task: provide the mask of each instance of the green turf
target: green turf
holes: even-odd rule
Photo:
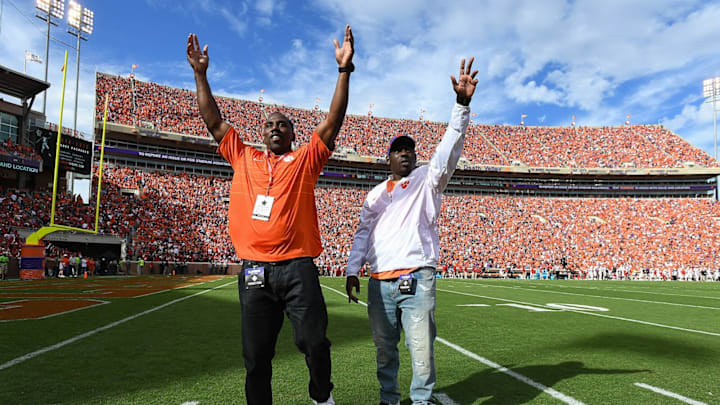
[[[540,390],[447,345],[453,344],[585,404],[679,404],[683,403],[633,385],[637,382],[651,385],[709,404],[720,403],[720,283],[583,281],[472,280],[438,280],[436,316],[440,340],[435,343],[437,390],[459,404],[554,404],[563,402]],[[187,298],[0,371],[0,404],[180,404],[191,401],[207,404],[244,404],[239,312],[235,278],[228,278],[138,298],[112,298],[108,304],[46,319],[0,323],[0,364],[183,297]],[[322,279],[330,319],[328,335],[332,343],[334,397],[339,404],[376,404],[378,400],[374,348],[364,305],[346,303],[348,299],[332,290],[344,291],[344,279]],[[285,321],[277,347],[273,381],[275,404],[308,404],[307,373],[303,357],[293,345],[290,323]],[[608,308],[607,312],[575,311],[536,312],[504,305],[512,303],[545,308],[547,304],[577,304]],[[400,384],[403,392],[403,404],[409,404],[408,391],[411,376],[407,350],[401,346]],[[167,280],[131,277],[124,280],[130,284]],[[73,280],[63,280],[63,290],[73,291]],[[362,281],[361,300],[366,298],[367,280]],[[457,306],[474,304],[489,306]]]

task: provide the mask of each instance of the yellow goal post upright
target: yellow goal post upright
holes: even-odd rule
[[[64,60],[60,110],[55,155],[50,224],[42,227],[31,234],[27,237],[21,251],[20,280],[44,279],[44,245],[42,241],[45,236],[57,231],[76,231],[94,234],[98,233],[103,166],[108,104],[109,96],[105,94],[102,136],[100,150],[100,158],[98,166],[98,179],[94,229],[90,230],[82,228],[63,225],[55,223],[55,217],[57,197],[57,187],[59,171],[59,164],[63,114],[68,52],[66,50]]]

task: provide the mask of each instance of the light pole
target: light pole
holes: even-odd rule
[[[703,97],[708,98],[707,103],[712,103],[713,107],[714,137],[714,157],[717,163],[718,156],[717,151],[717,102],[720,95],[720,77],[716,77],[714,78],[703,80]],[[718,200],[720,191],[717,186],[720,185],[720,178],[716,177],[716,200]]]
[[[76,83],[75,100],[74,123],[73,130],[76,135],[77,131],[77,117],[78,107],[79,85],[80,48],[81,39],[87,41],[87,38],[83,37],[81,33],[91,34],[93,30],[94,18],[94,12],[88,9],[83,7],[78,3],[73,0],[70,0],[69,4],[68,19],[68,23],[75,30],[68,30],[68,33],[77,37],[76,58]]]
[[[52,17],[62,19],[64,14],[64,0],[36,0],[36,8],[43,12],[35,15],[36,17],[47,22],[45,58],[45,66],[44,81],[47,82],[48,75],[49,55],[50,26],[53,25],[57,26],[57,24],[52,21]],[[43,93],[43,102],[42,113],[45,114],[46,110],[47,89]]]

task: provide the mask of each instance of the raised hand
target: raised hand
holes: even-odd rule
[[[464,57],[461,62],[459,79],[457,79],[452,75],[450,75],[451,81],[455,92],[459,98],[470,99],[474,93],[478,80],[474,78],[478,74],[478,69],[471,73],[471,68],[474,61],[474,57],[471,57],[466,69]]]
[[[205,45],[201,52],[199,42],[196,34],[191,33],[188,37],[187,44],[187,59],[194,71],[200,73],[205,73],[209,64],[208,49],[208,45]]]
[[[342,47],[340,47],[338,40],[333,40],[335,47],[335,54],[337,63],[339,67],[345,67],[351,64],[354,53],[354,40],[352,32],[350,26],[346,24],[344,39]]]

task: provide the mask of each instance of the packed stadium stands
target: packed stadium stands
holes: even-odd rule
[[[565,258],[568,268],[588,275],[599,269],[625,269],[631,272],[674,270],[720,269],[720,260],[716,253],[720,248],[720,205],[714,199],[613,199],[567,198],[563,199],[468,195],[450,195],[445,197],[439,224],[442,252],[440,266],[449,266],[457,271],[469,271],[487,267],[520,271],[551,269]],[[107,166],[104,172],[105,189],[101,203],[100,232],[130,236],[133,241],[128,253],[130,257],[143,257],[147,260],[237,262],[227,231],[226,199],[230,183],[229,179],[122,168]],[[316,263],[330,273],[341,274],[351,249],[361,205],[367,191],[354,188],[316,188],[316,194],[324,251]],[[0,191],[0,203],[6,208],[1,219],[2,248],[18,249],[21,243],[13,227],[36,228],[49,223],[51,194],[47,192],[4,189]],[[60,197],[55,222],[87,228],[94,226],[94,206],[84,206],[63,193]],[[135,190],[137,194],[123,194],[121,190]]]
[[[720,166],[711,157],[667,129],[657,125],[633,125],[613,127],[537,127],[506,125],[470,125],[463,155],[474,165],[522,165],[540,167],[627,168],[672,168],[689,166],[712,167]],[[110,93],[109,122],[132,126],[150,123],[156,130],[210,137],[200,116],[194,92],[153,83],[99,73],[96,81],[97,119],[102,120],[102,97]],[[408,119],[377,118],[370,114],[361,116],[347,116],[336,144],[353,149],[360,155],[383,157],[386,153],[388,140],[395,134],[408,134],[417,138],[418,159],[427,160],[444,131],[445,123]],[[282,111],[294,121],[298,144],[305,144],[312,134],[312,130],[323,118],[323,112],[316,109],[310,110],[281,106],[268,106],[252,101],[217,97],[218,106],[225,119],[246,136],[248,142],[260,142],[259,129],[263,118],[263,108]]]
[[[34,160],[40,160],[41,158],[32,147],[27,146],[18,144],[13,142],[9,139],[4,139],[6,140],[0,141],[0,153],[10,156],[17,157]]]

